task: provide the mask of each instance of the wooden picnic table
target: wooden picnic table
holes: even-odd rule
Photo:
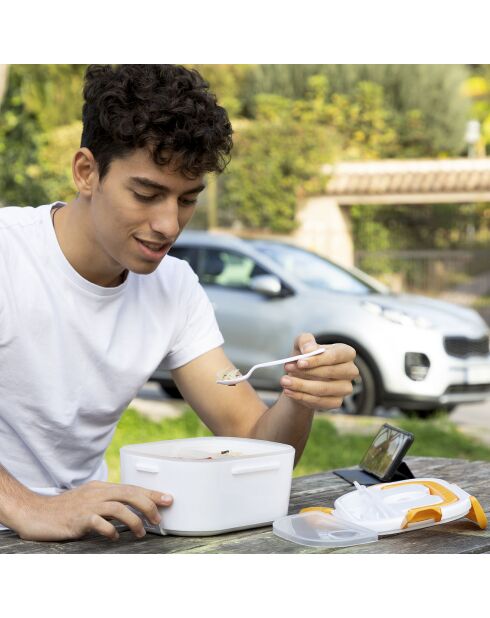
[[[215,536],[193,537],[164,536],[148,534],[142,539],[136,539],[125,525],[116,524],[120,534],[120,541],[113,542],[99,535],[89,535],[80,540],[61,542],[37,542],[21,540],[13,531],[0,532],[0,553],[118,553],[129,554],[152,553],[300,553],[415,553],[490,553],[490,529],[480,530],[476,524],[466,519],[460,519],[449,523],[379,538],[378,542],[344,548],[315,548],[299,545],[282,539],[273,534],[271,525],[253,529],[243,530]],[[490,462],[424,457],[407,457],[406,461],[416,477],[430,477],[439,478],[456,484],[479,500],[486,514],[490,519]],[[289,514],[297,513],[302,508],[310,506],[332,506],[336,498],[353,488],[331,471],[293,478]]]

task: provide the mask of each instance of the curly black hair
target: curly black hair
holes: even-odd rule
[[[90,149],[97,163],[100,181],[107,174],[111,160],[118,158],[123,158],[136,148],[147,147],[157,165],[168,165],[171,161],[178,171],[191,178],[199,176],[207,172],[222,172],[228,164],[232,147],[232,129],[226,110],[217,104],[216,97],[209,90],[209,85],[196,70],[190,70],[181,66],[156,64],[142,65],[90,65],[85,72],[83,116],[83,127],[81,146]]]

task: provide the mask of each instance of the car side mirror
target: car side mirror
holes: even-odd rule
[[[271,297],[280,295],[282,287],[280,280],[276,276],[272,275],[258,275],[251,278],[250,285],[250,289],[254,291]]]

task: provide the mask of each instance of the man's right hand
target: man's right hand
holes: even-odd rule
[[[77,539],[91,532],[96,532],[112,540],[117,540],[119,535],[114,525],[105,518],[114,519],[128,526],[138,539],[146,535],[142,520],[127,505],[133,507],[142,513],[148,521],[155,524],[159,523],[161,518],[157,507],[170,506],[173,500],[172,496],[133,485],[111,483],[99,481],[93,481],[55,496],[43,496],[35,493],[24,498],[22,506],[17,512],[15,531],[22,539],[38,541],[55,541]]]

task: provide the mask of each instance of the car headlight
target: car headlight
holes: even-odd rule
[[[361,303],[362,307],[371,313],[385,318],[395,323],[406,326],[413,326],[421,328],[433,328],[433,323],[429,320],[421,316],[414,316],[404,312],[380,305],[380,304],[369,301],[365,301]]]

